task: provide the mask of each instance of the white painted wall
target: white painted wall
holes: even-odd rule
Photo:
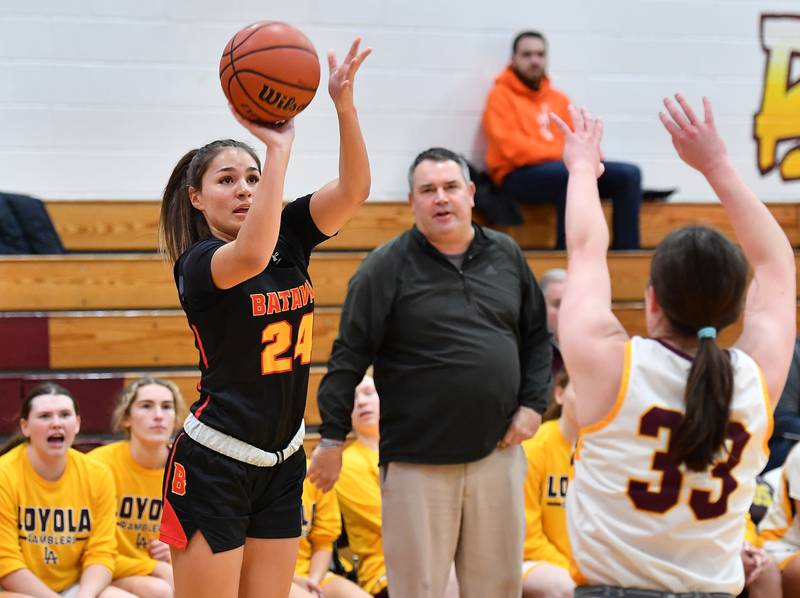
[[[356,34],[375,49],[356,81],[357,102],[371,157],[374,199],[405,198],[407,164],[420,149],[441,144],[480,159],[479,122],[486,91],[508,61],[510,41],[518,30],[535,27],[549,35],[552,83],[606,119],[606,156],[640,163],[647,187],[680,187],[682,199],[708,200],[711,193],[701,178],[679,163],[656,117],[661,96],[680,89],[696,102],[705,93],[715,102],[719,124],[735,162],[763,200],[800,200],[798,182],[783,182],[775,171],[762,178],[756,166],[753,120],[761,99],[765,58],[759,39],[760,13],[800,13],[796,0],[461,0],[297,0],[290,2],[240,0],[2,0],[0,12],[0,189],[51,198],[157,198],[175,161],[185,151],[215,138],[231,136],[251,140],[228,113],[216,71],[222,48],[235,31],[254,20],[285,20],[304,30],[322,55],[331,46],[342,54]],[[324,77],[319,94],[297,121],[297,136],[286,192],[293,196],[312,190],[336,175],[338,141],[335,117]]]

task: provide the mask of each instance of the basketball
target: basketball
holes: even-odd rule
[[[302,32],[284,22],[264,21],[252,24],[236,33],[227,44],[221,58],[219,71],[222,88],[229,101],[240,115],[253,122],[274,123],[289,120],[305,109],[314,97],[320,81],[320,66],[316,51],[312,43]]]

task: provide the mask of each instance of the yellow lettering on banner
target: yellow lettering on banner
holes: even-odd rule
[[[800,15],[763,14],[761,21],[761,43],[766,56],[763,89],[763,97],[760,109],[754,118],[754,134],[757,144],[758,167],[762,174],[768,173],[778,164],[781,177],[785,180],[800,179],[800,146],[794,145],[782,158],[778,156],[778,144],[783,141],[800,142],[800,87],[797,80],[792,80],[792,64],[795,59],[800,59]]]

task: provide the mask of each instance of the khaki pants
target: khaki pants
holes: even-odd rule
[[[498,449],[480,461],[454,465],[421,465],[394,461],[381,469],[383,541],[390,595],[394,598],[441,598],[446,586],[451,565],[455,563],[461,598],[518,598],[521,594],[521,569],[525,527],[523,487],[527,464],[522,447],[515,446],[502,450]]]

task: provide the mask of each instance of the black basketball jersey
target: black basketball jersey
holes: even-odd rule
[[[182,306],[195,337],[201,374],[199,399],[191,406],[192,413],[205,424],[263,450],[274,451],[284,449],[295,433],[303,417],[311,358],[314,295],[307,269],[312,248],[327,238],[315,225],[309,213],[309,195],[288,204],[282,212],[279,237],[268,267],[258,275],[227,290],[218,289],[213,282],[211,272],[211,255],[226,242],[216,238],[200,241],[185,251],[175,264],[174,274]]]

